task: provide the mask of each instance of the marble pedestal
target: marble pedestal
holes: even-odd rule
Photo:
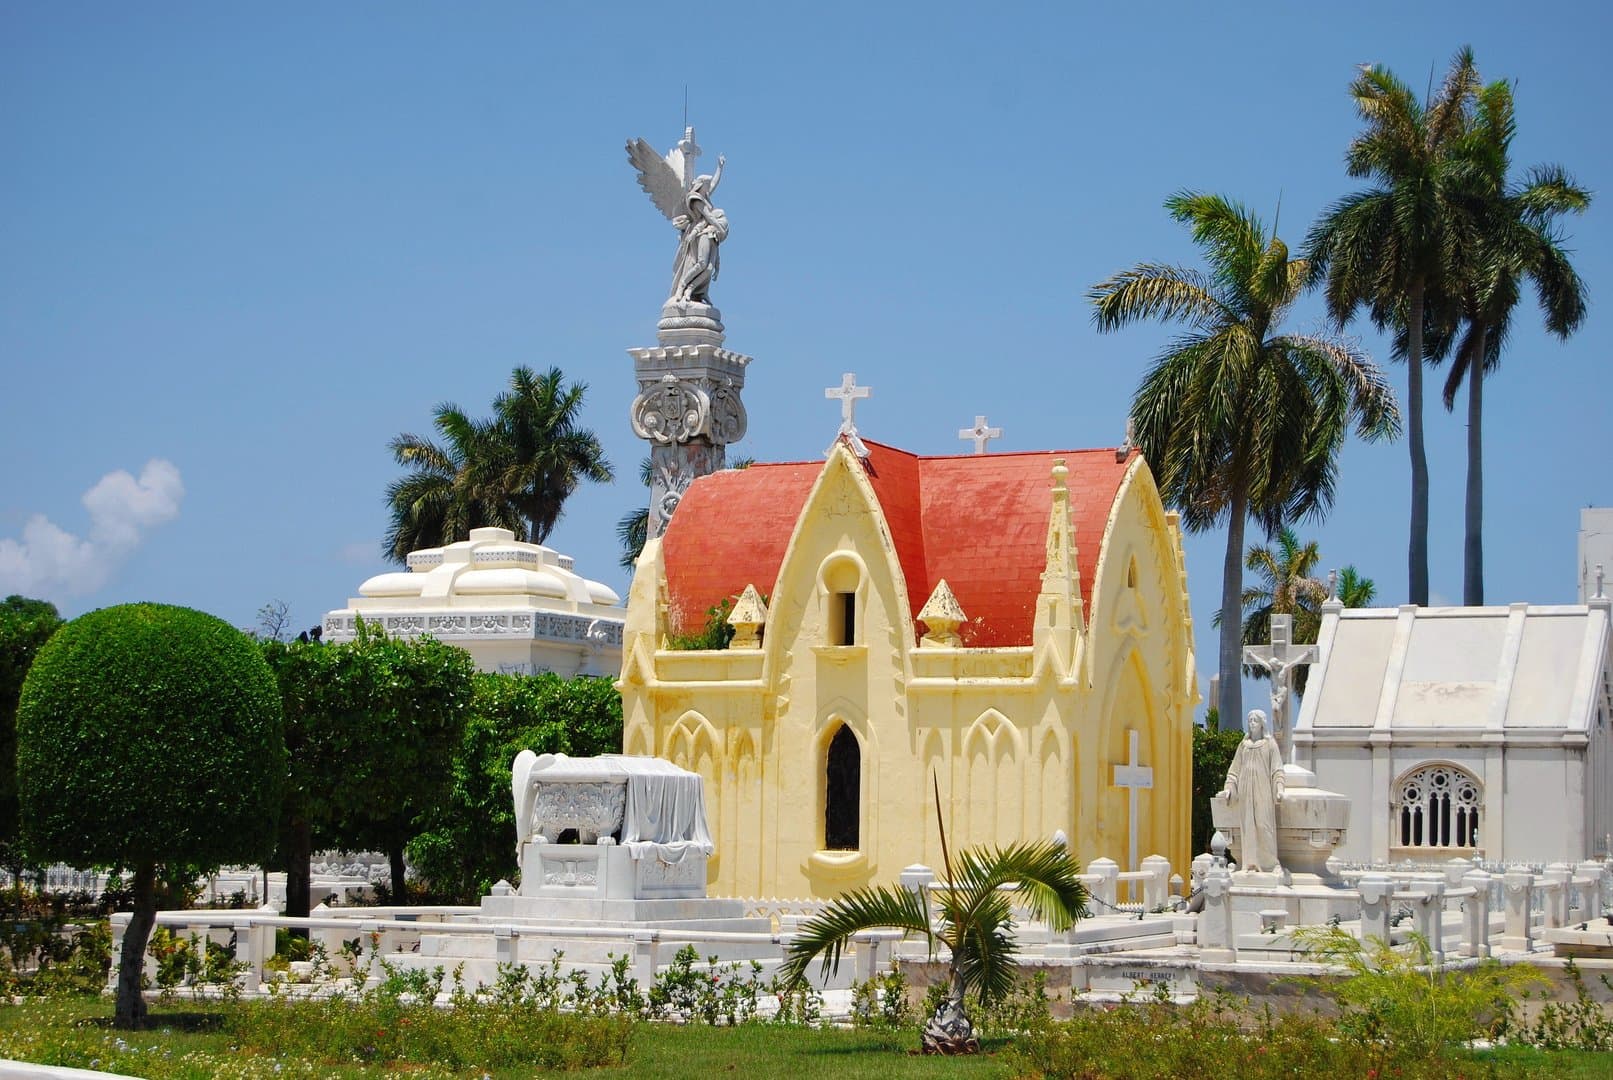
[[[743,438],[748,423],[741,396],[750,357],[723,349],[725,335],[719,311],[707,303],[669,301],[662,309],[655,347],[631,348],[639,391],[632,405],[630,417],[634,434],[648,442],[652,469],[649,537],[660,537],[684,491],[695,478],[726,468],[726,446]]]

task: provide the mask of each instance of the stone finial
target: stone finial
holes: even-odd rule
[[[1604,564],[1598,563],[1595,568],[1595,589],[1594,598],[1601,599],[1605,598],[1604,587]]]
[[[747,584],[726,621],[736,631],[729,645],[729,649],[759,649],[761,644],[760,629],[765,624],[767,613],[766,604],[753,584]]]
[[[967,621],[967,617],[946,581],[941,579],[917,617],[930,628],[920,641],[920,647],[959,647],[961,641],[956,631],[957,627]]]
[[[1338,594],[1338,571],[1335,569],[1330,569],[1328,575],[1328,591],[1327,602],[1338,602],[1340,598]]]
[[[1116,462],[1124,462],[1136,446],[1135,439],[1135,422],[1129,416],[1126,423],[1124,442],[1116,450]]]

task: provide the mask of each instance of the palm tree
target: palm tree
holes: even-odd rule
[[[392,519],[383,543],[388,557],[402,563],[410,551],[448,544],[466,538],[471,528],[487,526],[507,527],[524,538],[527,524],[499,488],[499,440],[493,423],[471,418],[450,402],[435,408],[434,426],[444,442],[440,444],[409,432],[395,437],[389,446],[397,463],[411,470],[387,486],[386,498]]]
[[[515,507],[531,523],[527,539],[539,544],[547,539],[561,516],[564,503],[582,481],[610,483],[615,477],[596,435],[580,423],[586,384],[578,382],[566,388],[562,371],[555,367],[538,377],[525,365],[513,369],[509,389],[494,400],[495,420],[509,458],[501,481]]]
[[[1292,617],[1291,633],[1294,644],[1313,644],[1318,641],[1321,621],[1321,604],[1329,598],[1329,584],[1312,575],[1321,558],[1316,541],[1301,543],[1292,529],[1285,527],[1277,531],[1275,547],[1252,545],[1246,554],[1245,568],[1257,575],[1257,583],[1243,590],[1242,640],[1245,645],[1257,645],[1269,642],[1271,616],[1285,613]],[[1344,607],[1365,607],[1376,595],[1375,582],[1360,575],[1353,565],[1344,567],[1335,581],[1333,594]],[[1294,691],[1304,694],[1309,668],[1301,665],[1294,674]],[[1258,666],[1245,666],[1244,675],[1256,678],[1268,677],[1268,671]]]
[[[1583,212],[1589,206],[1590,192],[1576,185],[1560,166],[1534,167],[1521,184],[1509,184],[1510,144],[1517,130],[1511,86],[1496,81],[1479,92],[1470,141],[1471,168],[1460,208],[1469,243],[1460,292],[1460,316],[1465,325],[1444,388],[1444,404],[1449,411],[1465,379],[1468,393],[1467,459],[1463,604],[1483,605],[1483,538],[1482,395],[1484,376],[1498,365],[1524,278],[1532,282],[1549,332],[1564,339],[1582,324],[1587,308],[1585,287],[1563,248],[1554,223],[1563,214]]]
[[[1269,642],[1271,615],[1286,614],[1292,617],[1292,638],[1295,643],[1306,644],[1316,642],[1320,617],[1319,604],[1327,598],[1327,586],[1312,574],[1320,559],[1319,546],[1314,540],[1301,544],[1293,530],[1285,526],[1277,531],[1275,546],[1251,545],[1246,554],[1245,569],[1257,575],[1257,582],[1243,591],[1242,641],[1246,646]],[[1245,667],[1245,674],[1258,677],[1265,669]]]
[[[1096,324],[1105,332],[1148,317],[1182,325],[1188,330],[1154,361],[1135,394],[1131,413],[1138,441],[1168,503],[1181,511],[1185,528],[1199,532],[1226,523],[1228,530],[1221,596],[1220,713],[1227,726],[1241,727],[1241,617],[1245,525],[1251,516],[1269,535],[1289,522],[1323,514],[1332,503],[1338,450],[1352,425],[1367,440],[1398,434],[1399,412],[1382,372],[1347,341],[1323,336],[1279,333],[1280,324],[1312,273],[1307,260],[1290,258],[1287,246],[1246,209],[1220,196],[1179,192],[1165,203],[1172,216],[1188,225],[1210,264],[1208,272],[1144,262],[1092,288]]]
[[[582,481],[607,482],[614,477],[596,435],[579,424],[585,383],[565,387],[563,373],[554,367],[540,377],[524,366],[512,371],[509,389],[495,399],[492,419],[474,419],[449,402],[435,409],[434,425],[444,444],[406,432],[389,444],[396,462],[411,469],[386,489],[391,521],[384,543],[388,556],[401,563],[410,551],[464,540],[472,528],[494,526],[510,529],[518,539],[542,543],[556,525],[564,503]]]
[[[925,937],[932,951],[938,939],[949,952],[949,978],[946,996],[926,1026],[923,1038],[926,1053],[968,1053],[978,1048],[965,1001],[970,994],[983,1004],[999,1000],[1013,989],[1018,947],[1011,930],[1013,894],[1033,917],[1061,931],[1088,914],[1087,893],[1078,876],[1079,868],[1064,846],[1054,841],[1023,843],[1002,849],[968,849],[961,853],[955,874],[942,836],[947,879],[935,893],[939,909],[937,922],[932,927],[929,898],[902,886],[869,886],[847,893],[801,927],[791,943],[781,972],[789,989],[801,983],[812,960],[822,954],[822,971],[836,971],[844,948],[855,934],[878,928],[894,928]]]
[[[619,564],[623,570],[632,571],[648,539],[649,517],[649,506],[642,503],[639,508],[629,511],[618,520],[615,533],[622,548]],[[640,481],[648,489],[653,484],[653,464],[651,458],[645,457],[640,462]]]
[[[1463,48],[1454,59],[1438,94],[1421,105],[1412,90],[1385,68],[1375,66],[1360,72],[1350,89],[1365,128],[1350,144],[1345,161],[1350,176],[1375,179],[1378,185],[1338,200],[1311,231],[1306,244],[1314,275],[1324,278],[1328,311],[1341,328],[1364,305],[1378,329],[1401,325],[1406,328],[1408,440],[1412,472],[1408,580],[1410,602],[1425,606],[1428,601],[1428,476],[1423,427],[1424,318],[1428,299],[1444,290],[1457,262],[1451,205],[1453,186],[1461,172],[1460,145],[1479,81],[1470,48]]]

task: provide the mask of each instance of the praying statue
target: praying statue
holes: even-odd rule
[[[726,161],[720,154],[715,173],[692,176],[694,158],[699,153],[690,128],[677,148],[663,159],[642,138],[629,141],[627,145],[629,160],[638,172],[639,184],[658,208],[680,232],[669,298],[669,303],[710,305],[709,290],[719,271],[719,245],[727,238],[729,226],[725,213],[711,203]]]
[[[1266,734],[1266,715],[1258,709],[1248,712],[1245,739],[1240,743],[1226,777],[1225,786],[1221,794],[1236,817],[1239,829],[1238,859],[1242,869],[1281,873],[1277,850],[1277,808],[1285,798],[1282,755],[1275,739]]]

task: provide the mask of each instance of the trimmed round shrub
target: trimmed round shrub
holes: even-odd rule
[[[32,859],[84,866],[164,866],[195,871],[265,858],[272,849],[286,764],[280,697],[274,677],[251,638],[218,618],[191,609],[157,604],[132,604],[92,611],[67,624],[40,650],[23,685],[18,712],[18,757],[20,812],[25,849]]]

